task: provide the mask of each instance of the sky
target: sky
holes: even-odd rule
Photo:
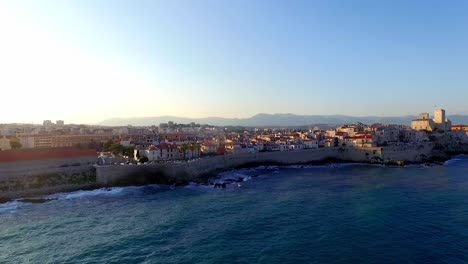
[[[280,1],[270,0],[133,0],[40,0],[0,0],[0,123],[15,122],[41,123],[45,119],[63,119],[67,123],[93,123],[115,117],[137,117],[171,115],[189,117],[249,117],[258,113],[288,113],[314,115],[340,114],[362,116],[372,115],[387,116],[415,115],[421,112],[431,112],[435,106],[445,108],[448,114],[468,114],[468,1],[445,1],[384,1],[362,0],[339,1],[329,0]]]

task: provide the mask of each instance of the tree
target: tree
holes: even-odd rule
[[[191,157],[195,156],[194,155],[194,151],[196,148],[195,142],[194,144],[193,142],[189,144],[189,148],[191,152]]]
[[[130,157],[133,156],[134,152],[134,148],[129,146],[130,147],[122,147],[122,155]]]
[[[196,148],[198,152],[198,156],[201,156],[201,152],[202,144],[200,142],[196,142],[195,144],[195,148]]]
[[[406,132],[400,131],[398,135],[398,138],[400,142],[404,142],[406,138],[405,133]]]
[[[445,132],[444,129],[440,128],[441,127],[436,127],[434,130],[435,133],[443,134]]]
[[[149,161],[147,157],[140,157],[138,161],[141,163],[148,162]]]
[[[12,149],[19,149],[23,146],[22,145],[19,141],[19,139],[15,137],[16,138],[11,139],[10,141],[10,145]]]
[[[187,143],[182,143],[184,144],[180,144],[178,147],[179,149],[183,154],[183,158],[185,161],[186,157],[186,152],[188,148],[189,147]]]
[[[116,155],[118,154],[122,154],[124,150],[122,145],[118,144],[113,144],[109,147],[109,151],[113,153],[112,154]]]
[[[115,143],[111,140],[108,141],[104,143],[103,147],[106,151],[110,150],[111,146]]]

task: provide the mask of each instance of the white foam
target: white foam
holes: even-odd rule
[[[15,213],[18,208],[23,206],[27,204],[19,202],[16,200],[2,204],[0,204],[0,214],[3,213]]]
[[[87,197],[104,196],[111,196],[122,195],[132,191],[139,191],[142,189],[149,187],[153,187],[159,188],[159,185],[147,185],[143,186],[137,186],[119,187],[103,188],[92,190],[82,190],[73,192],[63,193],[59,193],[48,196],[46,198],[57,199],[79,199]]]
[[[459,162],[457,161],[461,161],[464,159],[458,158],[454,158],[449,160],[448,160],[443,163],[443,165],[449,165],[455,163]]]
[[[190,182],[189,184],[183,187],[183,188],[190,189],[201,189],[208,190],[215,189],[214,186],[215,185],[207,184],[201,184]]]

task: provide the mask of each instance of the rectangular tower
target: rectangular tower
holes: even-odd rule
[[[446,117],[445,116],[445,110],[443,109],[435,109],[434,114],[434,121],[436,124],[437,125],[443,125],[445,122]]]

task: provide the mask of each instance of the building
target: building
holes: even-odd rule
[[[468,136],[468,125],[453,125],[451,128],[451,130],[456,132],[457,131],[465,131],[465,132]]]
[[[422,131],[420,130],[433,131],[437,129],[443,131],[447,131],[451,130],[451,121],[446,117],[444,109],[435,109],[434,114],[434,118],[432,119],[430,118],[428,113],[421,113],[417,119],[412,120],[411,125],[411,129]]]
[[[48,126],[52,126],[53,124],[51,120],[44,120],[43,122],[43,126],[48,127]]]
[[[432,131],[435,127],[435,125],[433,119],[430,119],[428,113],[421,113],[418,118],[411,121],[411,128],[415,130],[421,130]]]
[[[135,150],[135,159],[136,157],[136,151],[138,151],[139,156],[142,157],[147,157],[149,161],[154,161],[173,160],[180,159],[182,158],[182,154],[176,144],[161,143],[157,145],[153,145],[141,150]]]
[[[451,128],[452,131],[458,131],[462,130],[468,132],[468,125],[453,125]]]
[[[319,147],[318,141],[314,139],[305,139],[303,142],[303,143],[305,146],[305,148],[312,149],[318,149]]]
[[[374,142],[374,138],[373,135],[361,135],[359,136],[355,136],[353,142],[354,146],[359,147],[364,147],[362,148],[369,147],[369,148],[375,146]]]
[[[48,134],[30,135],[23,135],[19,137],[20,142],[23,148],[56,148],[67,147],[80,146],[85,147],[91,143],[103,143],[113,138],[112,134],[106,133],[102,133],[100,134],[89,134],[67,135],[52,135]]]
[[[64,125],[64,121],[62,120],[58,120],[57,119],[56,124],[58,127],[63,127]]]
[[[447,117],[446,119],[445,110],[443,109],[436,109],[434,112],[434,121],[436,128],[438,128],[444,131],[450,131],[451,129],[451,122]]]
[[[11,149],[11,146],[9,138],[8,140],[4,135],[1,139],[0,137],[0,151],[9,150]]]

